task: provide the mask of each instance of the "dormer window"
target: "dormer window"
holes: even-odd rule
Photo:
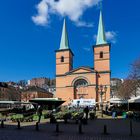
[[[103,58],[103,52],[101,50],[100,54],[100,58]]]
[[[65,57],[61,56],[61,62],[64,62],[64,58]]]

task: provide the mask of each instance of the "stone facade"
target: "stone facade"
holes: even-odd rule
[[[43,78],[45,77],[41,78],[34,78],[31,80],[30,81],[30,86],[36,86],[41,88],[45,88],[43,87],[49,84],[48,83],[49,79],[47,78]]]

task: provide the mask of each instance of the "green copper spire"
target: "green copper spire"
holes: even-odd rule
[[[60,46],[59,50],[69,49],[68,37],[66,27],[66,22],[64,18],[63,28],[62,33]]]
[[[106,40],[104,27],[102,15],[102,11],[100,11],[100,15],[98,29],[98,33],[97,38],[96,45],[106,44],[107,43]]]

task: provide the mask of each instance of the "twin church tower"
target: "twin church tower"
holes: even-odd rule
[[[62,33],[60,46],[59,50],[56,50],[56,97],[61,98],[61,99],[66,101],[65,104],[67,104],[72,101],[71,100],[83,98],[84,99],[93,99],[97,102],[101,101],[101,96],[103,101],[108,101],[110,98],[110,73],[111,75],[110,66],[110,44],[107,43],[106,40],[104,27],[102,15],[102,11],[100,11],[100,15],[98,28],[98,32],[97,36],[96,45],[93,46],[94,58],[93,57],[94,64],[94,68],[85,66],[80,67],[76,68],[73,68],[73,59],[74,55],[72,51],[69,46],[68,34],[67,32],[66,25],[66,21],[64,20]],[[100,96],[101,92],[104,95]],[[92,56],[92,51],[91,54]]]

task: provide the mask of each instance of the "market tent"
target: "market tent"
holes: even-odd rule
[[[110,103],[119,104],[124,104],[129,103],[127,102],[129,101],[118,98],[111,98],[110,101]]]
[[[32,105],[38,105],[35,103],[26,102],[14,101],[0,101],[0,112],[11,112],[15,113],[15,111],[22,109],[24,105],[26,108],[26,110],[32,109],[35,107]]]
[[[35,99],[31,99],[30,102],[39,104],[40,105],[44,105],[48,107],[50,109],[56,108],[63,104],[65,101],[61,100],[58,98],[33,98]]]
[[[136,96],[138,97],[134,97],[128,100],[129,103],[140,103],[140,96]]]
[[[0,101],[0,104],[12,104],[19,103],[19,101]]]

